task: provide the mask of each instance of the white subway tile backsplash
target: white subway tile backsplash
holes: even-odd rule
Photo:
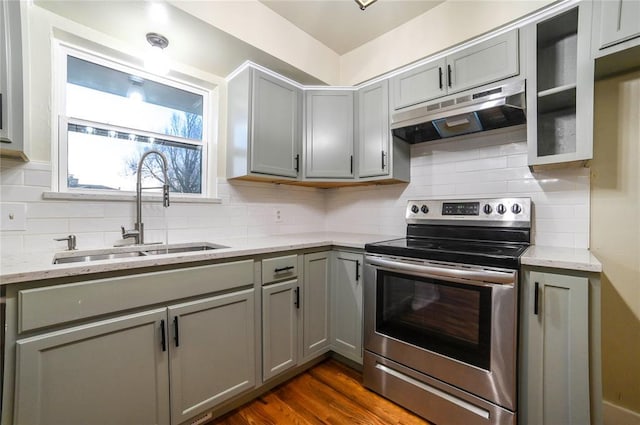
[[[44,188],[50,191],[51,185],[51,171],[33,170],[25,170],[24,177],[24,184],[27,186],[36,186]]]
[[[532,174],[527,165],[526,133],[522,128],[452,141],[411,145],[411,183],[405,184],[354,187],[329,190],[267,183],[218,179],[217,196],[223,200],[221,204],[172,202],[170,208],[163,208],[160,202],[143,202],[143,215],[147,241],[156,240],[172,243],[217,240],[330,230],[352,232],[403,235],[406,230],[404,212],[408,199],[519,196],[531,197],[534,204],[534,242],[538,244],[584,248],[588,247],[589,231],[589,171],[585,169],[555,170]],[[3,160],[0,172],[0,192],[3,202],[23,202],[27,204],[27,231],[0,232],[0,248],[4,252],[19,252],[46,248],[64,250],[64,242],[54,242],[53,238],[75,233],[80,249],[97,248],[121,243],[120,225],[132,228],[135,221],[135,202],[111,201],[76,201],[42,200],[42,194],[51,184],[50,165],[41,163],[23,163]],[[276,223],[276,211],[280,211],[280,221]]]

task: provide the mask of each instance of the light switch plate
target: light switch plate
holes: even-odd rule
[[[22,203],[0,203],[0,230],[5,231],[20,231],[26,230],[26,217],[27,205]]]

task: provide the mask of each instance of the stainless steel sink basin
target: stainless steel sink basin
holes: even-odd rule
[[[84,262],[88,262],[102,260],[121,259],[126,258],[150,256],[168,254],[187,253],[213,250],[228,247],[222,245],[200,242],[196,243],[172,244],[167,245],[157,244],[129,246],[131,247],[112,248],[101,250],[89,250],[57,253],[54,257],[53,264],[60,264]]]

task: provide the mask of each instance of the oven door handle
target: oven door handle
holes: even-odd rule
[[[480,281],[501,284],[514,284],[516,279],[516,272],[503,272],[491,270],[479,270],[457,269],[417,264],[412,264],[372,257],[366,257],[370,265],[383,267],[390,270],[413,273],[430,277],[464,279]]]

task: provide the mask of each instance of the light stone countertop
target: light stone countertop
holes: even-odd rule
[[[567,248],[531,245],[520,258],[522,265],[554,268],[590,272],[598,273],[602,272],[602,265],[592,253],[587,249]]]
[[[279,252],[329,246],[357,249],[363,249],[366,243],[399,238],[404,235],[387,235],[329,232],[320,232],[251,238],[238,238],[217,240],[212,242],[230,247],[214,250],[95,261],[53,265],[52,261],[55,254],[63,251],[44,251],[12,256],[3,256],[0,260],[0,285],[47,279],[84,275],[106,272],[171,265],[186,265],[193,262],[248,256],[275,254]],[[598,273],[602,271],[602,265],[589,250],[532,245],[521,257],[521,265],[546,267]]]
[[[330,232],[321,232],[250,238],[238,238],[199,242],[208,242],[228,246],[229,248],[183,253],[169,254],[62,264],[51,264],[56,253],[69,251],[47,251],[26,253],[19,255],[5,255],[0,258],[0,285],[47,279],[84,275],[105,272],[171,265],[187,265],[192,262],[205,261],[228,258],[259,255],[327,246],[358,249],[363,249],[366,243],[398,238],[403,236]]]

